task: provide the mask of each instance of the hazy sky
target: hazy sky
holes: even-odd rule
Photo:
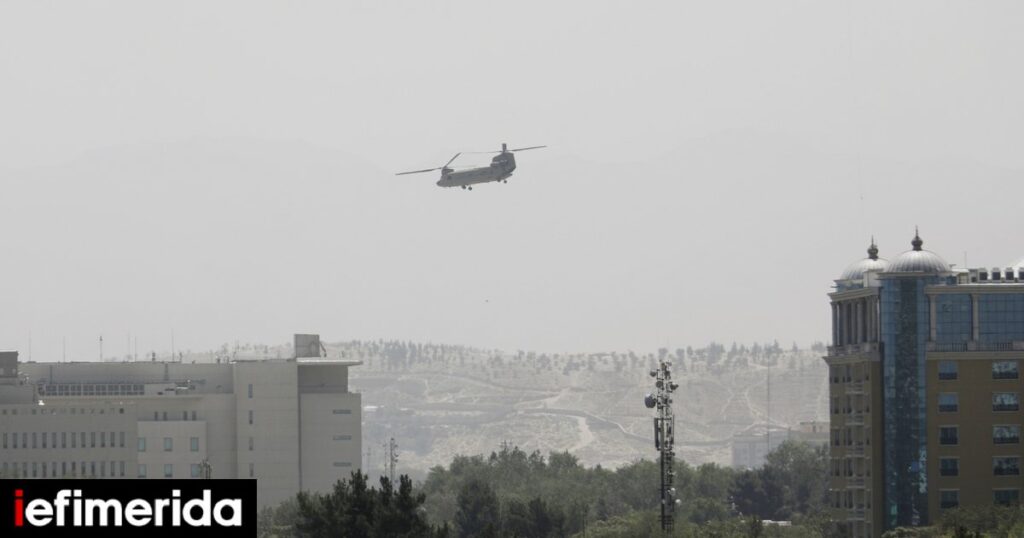
[[[169,349],[172,328],[179,348],[202,350],[235,341],[283,342],[294,332],[319,332],[329,339],[386,337],[553,351],[656,348],[717,340],[807,342],[826,339],[828,286],[847,264],[862,256],[872,232],[890,258],[908,247],[916,223],[930,248],[961,265],[1004,265],[1024,255],[1016,218],[1024,189],[1024,77],[1022,69],[1024,6],[1017,2],[848,2],[301,2],[0,2],[0,199],[4,277],[0,283],[0,347],[27,351],[30,333],[35,360],[57,359],[65,337],[73,358],[94,359],[99,334],[105,334],[108,355],[123,355],[131,334],[141,351]],[[484,185],[471,192],[435,188],[432,175],[393,177],[396,171],[440,165],[456,151],[493,149],[504,141],[514,145],[548,144],[551,148],[522,154],[509,185]]]

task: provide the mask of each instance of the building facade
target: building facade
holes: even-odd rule
[[[16,353],[0,354],[0,473],[7,477],[44,478],[74,477],[159,479],[164,478],[256,478],[259,506],[272,506],[301,491],[328,491],[337,479],[347,478],[351,471],[361,468],[361,395],[348,391],[348,368],[360,362],[311,357],[198,364],[169,362],[79,363],[18,363]]]
[[[1019,361],[1024,358],[1024,262],[1004,268],[955,270],[935,253],[922,249],[923,241],[915,235],[910,249],[890,261],[880,258],[873,241],[866,258],[853,264],[836,281],[835,291],[829,294],[832,308],[832,343],[825,358],[829,367],[831,423],[830,427],[831,501],[837,520],[847,525],[850,536],[878,537],[889,528],[932,524],[944,511],[961,505],[1018,504],[1024,481],[1020,474],[1021,429]]]

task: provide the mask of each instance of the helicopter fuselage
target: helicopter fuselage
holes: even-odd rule
[[[475,184],[504,181],[511,176],[516,167],[514,155],[510,152],[500,154],[494,157],[490,165],[485,167],[480,167],[461,170],[454,170],[446,168],[442,170],[442,176],[437,185],[443,187],[461,187],[465,188]]]

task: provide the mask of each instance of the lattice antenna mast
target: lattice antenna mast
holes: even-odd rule
[[[399,458],[398,445],[393,437],[385,444],[386,454],[386,471],[392,484],[395,485],[395,474]]]
[[[661,512],[660,521],[663,532],[670,534],[673,528],[675,507],[681,502],[676,498],[676,491],[674,487],[674,414],[672,408],[672,394],[679,386],[671,380],[671,363],[661,358],[658,369],[650,371],[650,375],[655,378],[656,393],[645,395],[645,406],[656,410],[654,421],[655,447],[660,457],[660,484]]]

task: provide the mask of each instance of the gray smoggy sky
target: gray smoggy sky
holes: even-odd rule
[[[38,360],[58,359],[66,337],[70,359],[94,359],[103,333],[106,357],[125,355],[130,334],[140,351],[169,350],[172,329],[179,349],[209,350],[226,341],[283,342],[294,332],[318,332],[328,339],[384,337],[551,351],[640,350],[717,341],[826,340],[828,285],[877,236],[883,258],[907,249],[917,224],[928,247],[959,265],[1005,265],[1024,255],[1015,219],[1024,193],[1023,6],[1018,2],[850,2],[835,2],[249,2],[0,2],[0,219],[4,277],[0,283],[0,348],[16,348]],[[433,175],[393,177],[394,172],[440,165],[457,151],[494,149],[501,143],[551,146],[523,154],[509,185],[484,185],[471,192],[437,189]],[[479,155],[456,164],[485,162]]]

